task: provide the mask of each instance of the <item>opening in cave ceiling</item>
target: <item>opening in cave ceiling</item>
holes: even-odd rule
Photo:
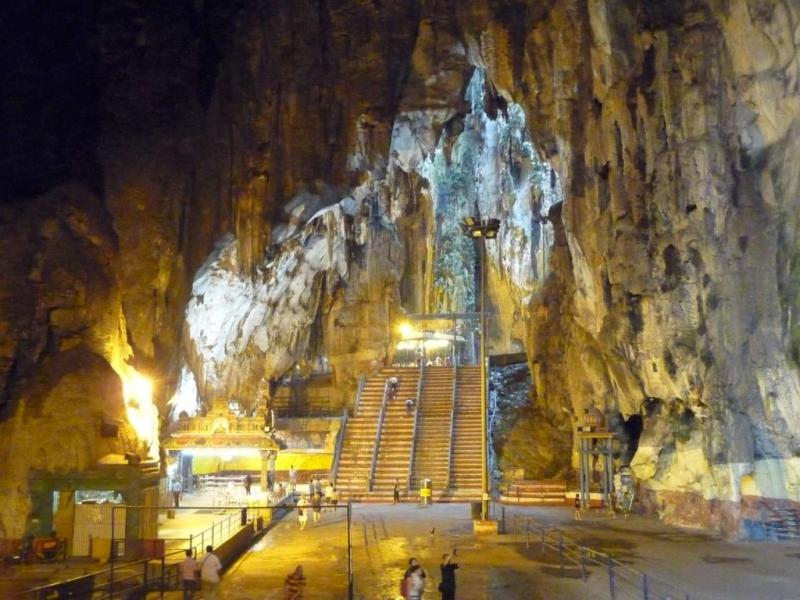
[[[524,109],[516,103],[503,101],[489,85],[483,70],[475,69],[466,89],[465,98],[469,111],[443,129],[435,148],[418,166],[418,172],[428,181],[435,212],[435,232],[433,238],[433,271],[426,294],[425,309],[430,313],[477,311],[478,263],[474,243],[463,235],[458,223],[470,215],[486,218],[499,217],[503,223],[497,241],[489,243],[490,271],[494,270],[502,280],[511,285],[520,305],[525,306],[546,277],[549,252],[553,242],[553,227],[546,219],[550,207],[563,199],[557,174],[550,165],[539,157],[527,128]],[[489,105],[501,108],[491,111]]]

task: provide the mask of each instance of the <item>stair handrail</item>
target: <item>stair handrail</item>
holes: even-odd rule
[[[342,422],[336,442],[334,456],[334,461],[330,480],[335,483],[338,475],[338,470],[346,432],[348,417],[348,410],[345,406],[343,410]]]
[[[458,362],[454,360],[453,367],[453,379],[451,397],[450,425],[449,428],[449,442],[445,489],[450,490],[452,461],[455,415],[457,392],[457,388]]]
[[[411,479],[413,475],[414,458],[418,425],[418,420],[421,407],[421,401],[425,371],[425,365],[423,360],[420,365],[420,372],[417,386],[414,416],[413,420],[411,444],[409,459],[409,467],[407,481],[406,492],[409,493],[411,488]]]
[[[355,399],[354,408],[354,415],[357,414],[360,404],[362,397],[363,391],[365,387],[366,383],[366,375],[362,374],[359,377],[357,390]]]
[[[374,483],[375,474],[383,423],[384,419],[388,393],[388,387],[389,383],[388,378],[384,385],[383,395],[376,431],[375,441],[373,450],[368,481],[368,491],[371,491]]]

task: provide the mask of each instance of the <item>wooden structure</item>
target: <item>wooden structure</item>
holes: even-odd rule
[[[613,478],[613,439],[617,436],[612,432],[608,431],[603,415],[595,406],[587,410],[579,425],[578,434],[580,461],[580,503],[582,508],[590,508],[590,495],[595,467],[597,460],[602,461],[601,493],[604,505],[608,508],[612,508]]]

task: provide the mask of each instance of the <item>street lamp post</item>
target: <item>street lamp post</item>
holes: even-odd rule
[[[501,221],[493,218],[482,220],[472,217],[466,217],[461,224],[461,228],[466,235],[479,242],[479,264],[481,273],[480,294],[480,330],[481,392],[481,445],[482,467],[481,480],[482,484],[481,505],[481,520],[486,521],[488,516],[489,486],[488,464],[487,389],[487,357],[486,344],[487,334],[485,305],[486,287],[486,239],[496,239]]]

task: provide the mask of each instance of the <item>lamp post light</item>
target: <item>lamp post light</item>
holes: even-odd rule
[[[482,484],[481,497],[481,520],[486,522],[488,515],[489,486],[487,442],[488,438],[487,423],[487,363],[486,340],[487,336],[485,303],[486,289],[486,247],[485,240],[490,239],[496,239],[500,224],[499,219],[493,218],[482,220],[471,216],[465,218],[460,225],[465,235],[479,242],[480,289],[480,330],[481,392],[481,464],[482,468],[481,477]]]

